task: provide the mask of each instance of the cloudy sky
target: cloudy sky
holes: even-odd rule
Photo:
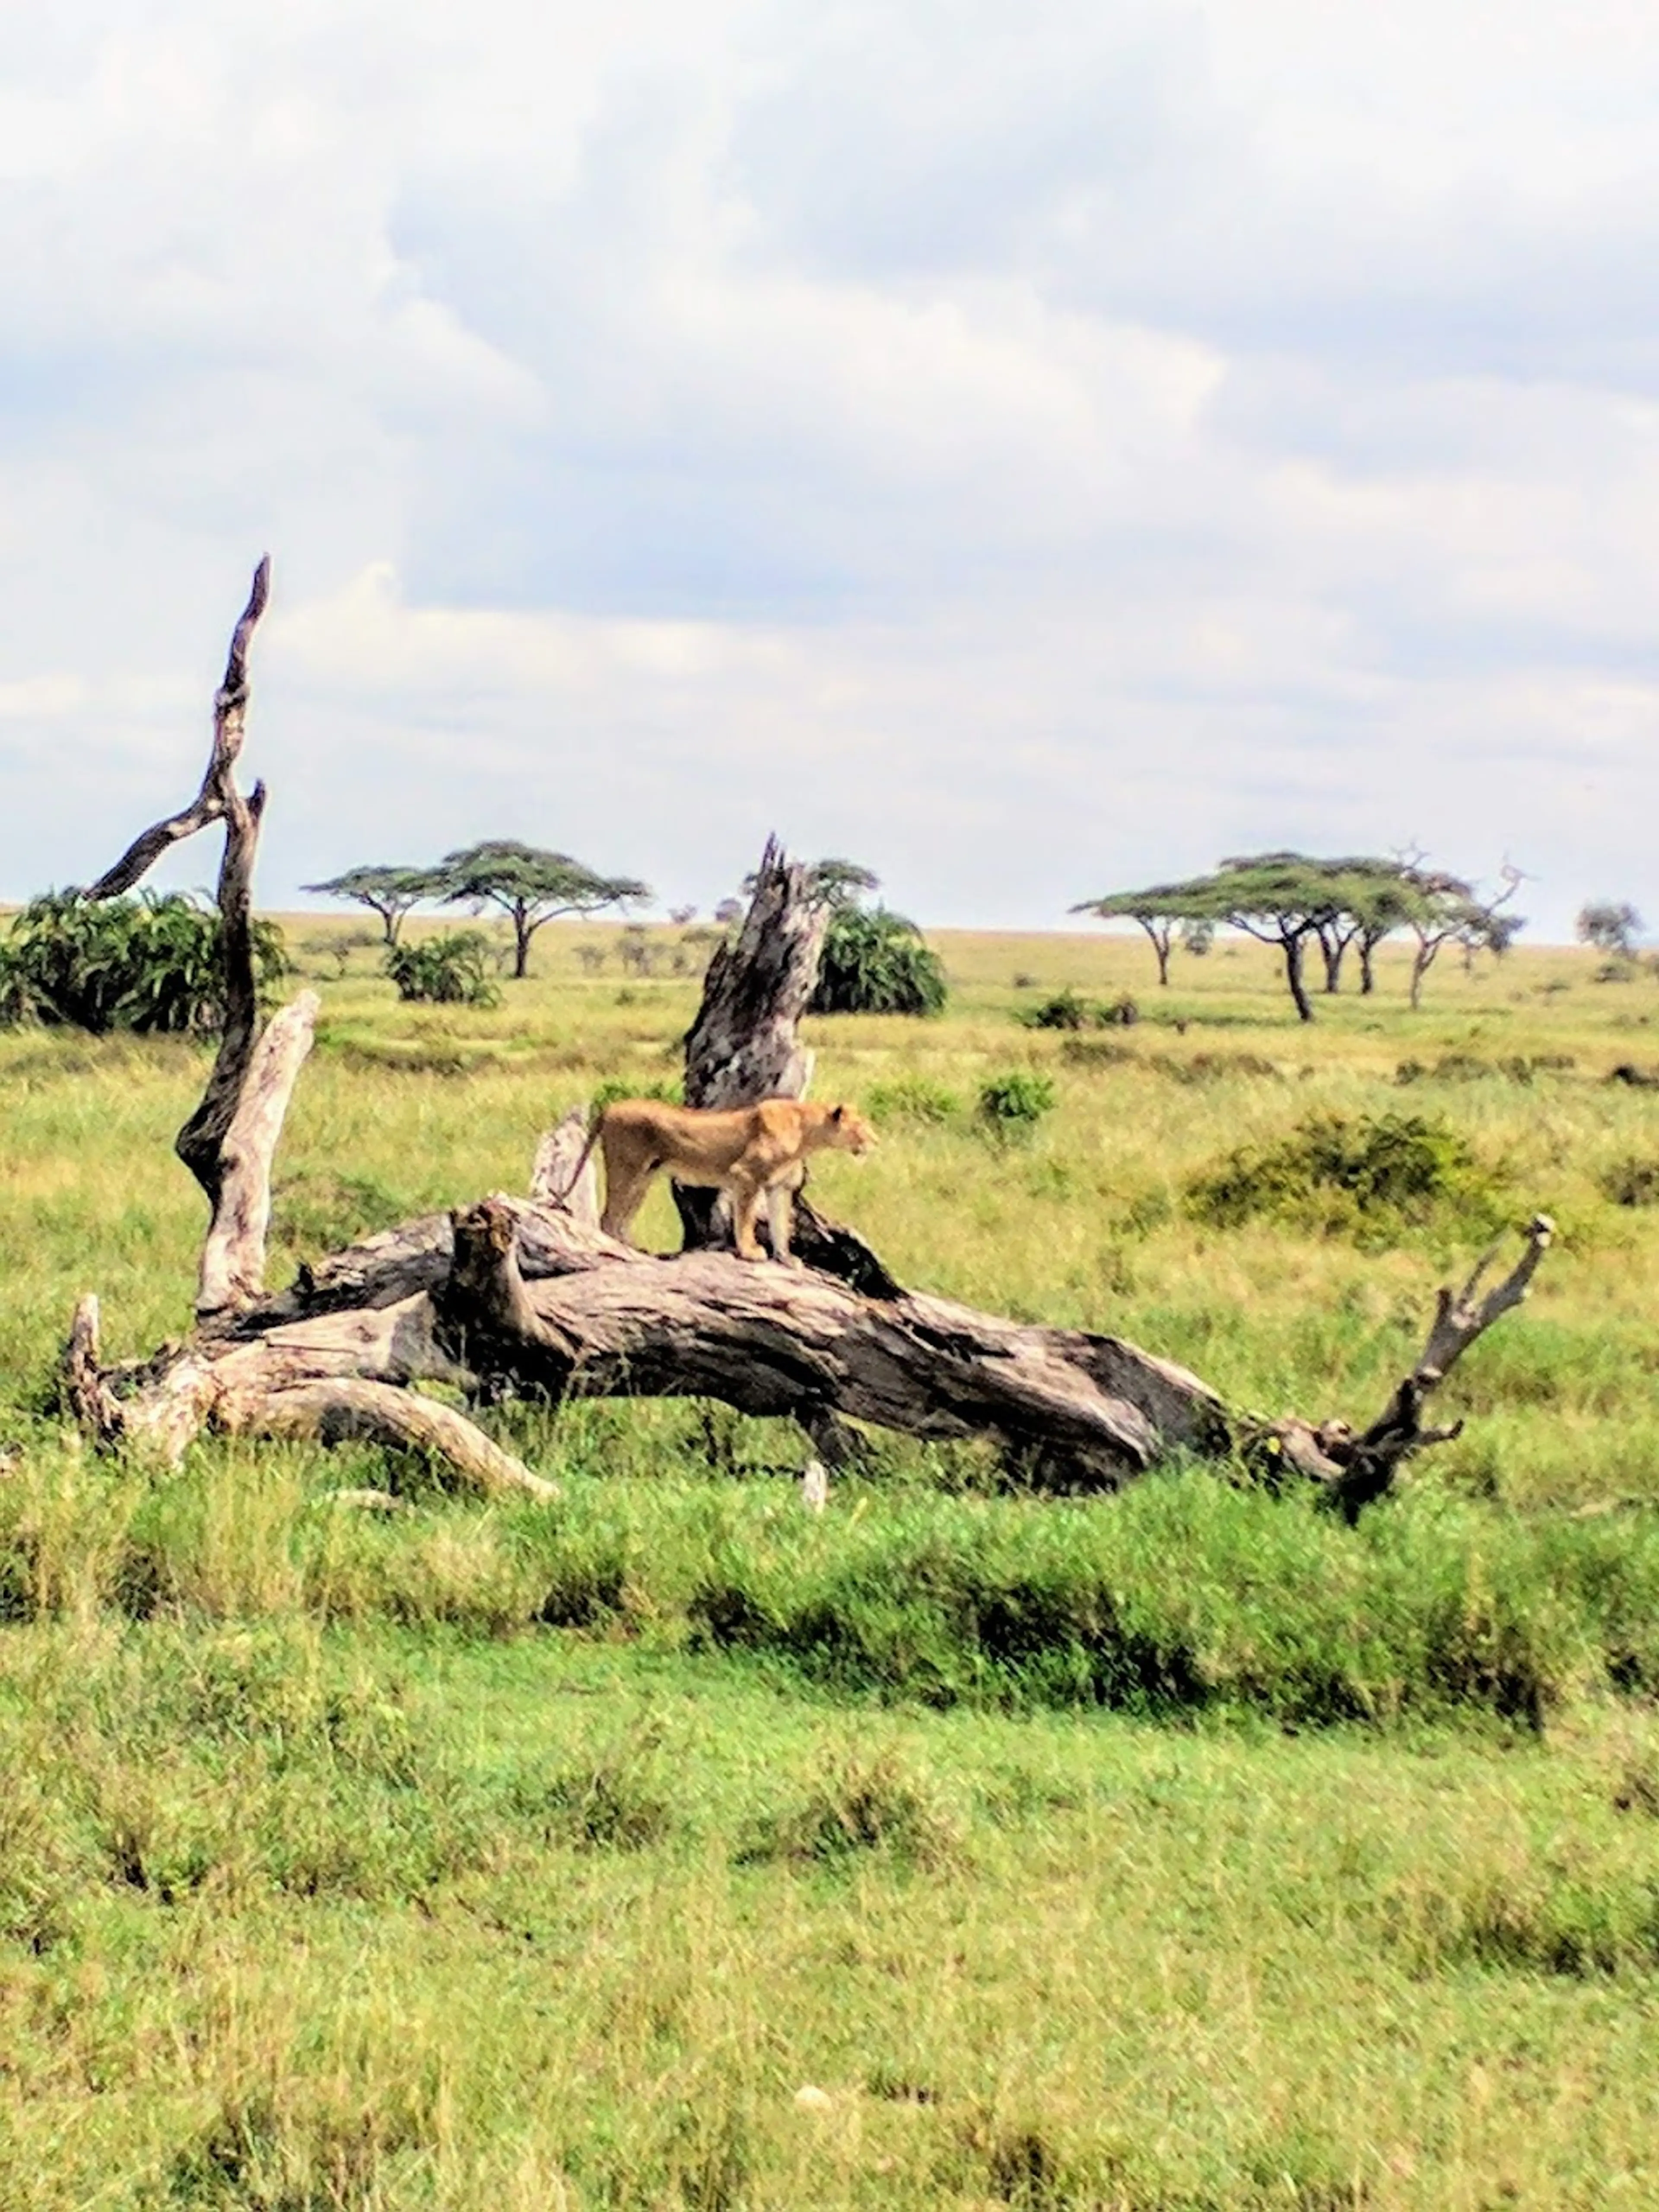
[[[707,906],[735,884],[774,826],[800,852],[854,854],[925,921],[1057,926],[1069,902],[1264,846],[1426,850],[1465,872],[1520,864],[1536,927],[1562,936],[1585,896],[1626,896],[1659,913],[1659,0],[59,0],[0,18],[0,898],[95,873],[138,826],[194,791],[225,641],[258,552],[273,554],[276,596],[257,643],[248,764],[271,786],[260,891],[269,905],[350,862],[424,860],[480,835],[520,835]]]

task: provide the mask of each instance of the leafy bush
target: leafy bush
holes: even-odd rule
[[[1056,1095],[1051,1077],[1034,1070],[1012,1070],[988,1080],[981,1086],[976,1108],[981,1121],[997,1135],[1007,1137],[1029,1133],[1054,1108]]]
[[[50,893],[33,900],[13,919],[7,940],[0,945],[0,1027],[27,1019],[102,1034],[121,1028],[141,1033],[211,1034],[223,1023],[222,927],[217,912],[184,895],[142,892],[134,897],[90,903],[72,892]],[[273,922],[255,920],[252,927],[256,975],[262,994],[272,992],[289,969],[281,931]]]
[[[500,990],[490,976],[491,949],[488,937],[482,931],[461,930],[430,937],[416,943],[401,943],[387,951],[385,970],[396,984],[400,999],[405,1001],[454,1004],[486,1007],[499,1004]]]
[[[1068,986],[1032,1007],[1018,1010],[1015,1018],[1024,1026],[1037,1030],[1079,1031],[1090,1024],[1092,1011],[1089,1002]]]
[[[1290,1135],[1267,1146],[1239,1147],[1188,1187],[1188,1204],[1196,1218],[1227,1228],[1264,1215],[1329,1233],[1384,1236],[1406,1224],[1420,1224],[1437,1213],[1454,1212],[1492,1225],[1499,1216],[1492,1178],[1480,1169],[1465,1140],[1446,1124],[1421,1116],[1390,1114],[1348,1117],[1322,1112],[1305,1118]]]
[[[848,905],[834,912],[826,933],[818,979],[809,1011],[819,1013],[888,1013],[921,1017],[942,1013],[947,1000],[947,982],[939,957],[926,945],[915,923],[884,908],[865,909]]]
[[[1139,1018],[1137,1003],[1127,994],[1109,1003],[1091,1002],[1068,987],[1034,1007],[1016,1011],[1015,1018],[1024,1026],[1033,1029],[1075,1032],[1088,1027],[1133,1026]]]
[[[924,1074],[908,1074],[871,1086],[865,1098],[866,1109],[877,1122],[905,1121],[932,1127],[943,1126],[961,1112],[961,1100],[954,1091]]]

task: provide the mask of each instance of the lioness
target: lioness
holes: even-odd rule
[[[624,1242],[653,1176],[664,1170],[681,1184],[722,1190],[730,1200],[738,1256],[750,1261],[765,1258],[755,1236],[762,1199],[766,1204],[774,1257],[797,1268],[803,1264],[790,1250],[793,1193],[805,1179],[805,1162],[811,1152],[834,1147],[862,1155],[875,1144],[874,1132],[855,1109],[779,1097],[732,1109],[693,1109],[649,1098],[614,1100],[598,1116],[567,1189],[572,1188],[597,1146],[604,1156],[606,1187],[601,1227]]]

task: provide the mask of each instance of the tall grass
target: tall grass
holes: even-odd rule
[[[1659,1684],[1659,1525],[1643,1516],[1535,1523],[1426,1492],[1352,1535],[1302,1504],[1234,1488],[1200,1468],[1149,1478],[1121,1497],[1091,1502],[941,1495],[915,1478],[897,1489],[841,1486],[825,1517],[806,1516],[785,1485],[586,1477],[557,1461],[567,1496],[556,1509],[460,1509],[436,1495],[389,1521],[333,1504],[307,1455],[205,1447],[178,1477],[106,1469],[74,1453],[41,1455],[0,1490],[0,1616],[14,1620],[390,1621],[498,1638],[557,1628],[748,1659],[846,1695],[982,1709],[1102,1708],[1139,1713],[1255,1712],[1300,1726],[1474,1714],[1535,1728],[1577,1692],[1649,1696]]]
[[[16,1031],[0,1049],[0,2205],[328,2212],[690,2207],[1385,2208],[1659,2202],[1651,2047],[1659,1759],[1659,1393],[1649,1288],[1659,1249],[1647,1093],[1603,1079],[1659,1020],[1648,981],[1598,987],[1577,955],[1522,954],[1474,979],[1438,973],[1416,1019],[1386,965],[1379,1000],[1323,1002],[1313,1032],[1289,1022],[1266,955],[1221,945],[1158,992],[1134,943],[943,937],[952,1010],[933,1024],[850,1016],[810,1024],[821,1088],[879,1109],[886,1140],[866,1166],[830,1162],[814,1194],[866,1231],[904,1280],[996,1309],[1119,1332],[1196,1367],[1243,1407],[1370,1418],[1419,1346],[1435,1281],[1467,1261],[1490,1190],[1562,1224],[1533,1301],[1471,1352],[1444,1395],[1468,1427],[1352,1533],[1200,1468],[1174,1468],[1108,1499],[1024,1498],[985,1452],[872,1441],[869,1478],[836,1480],[822,1517],[801,1510],[798,1433],[693,1405],[500,1407],[484,1417],[565,1492],[551,1509],[479,1507],[376,1453],[204,1443],[176,1475],[84,1453],[50,1410],[56,1346],[76,1294],[98,1288],[113,1350],[140,1352],[185,1327],[201,1201],[167,1152],[205,1073],[198,1045]],[[671,1085],[696,983],[619,972],[612,931],[543,933],[534,979],[493,1008],[398,1006],[369,952],[327,957],[325,1018],[279,1158],[274,1271],[387,1219],[523,1183],[538,1132],[574,1099]],[[1435,1204],[1376,1237],[1316,1209],[1204,1221],[1186,1194],[1237,1152],[1259,1160],[1313,1116],[1370,1128],[1404,1115],[1446,1132],[1483,1205]],[[1020,1028],[1016,1010],[1061,990],[1139,1000],[1141,1021],[1110,1041]],[[971,1102],[1010,1072],[1053,1086],[1054,1109],[1019,1146],[994,1142]],[[406,1504],[371,1517],[329,1493],[389,1482]],[[665,1197],[644,1235],[672,1242]]]

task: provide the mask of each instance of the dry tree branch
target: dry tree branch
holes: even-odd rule
[[[1460,1292],[1443,1285],[1437,1293],[1436,1312],[1423,1352],[1411,1372],[1401,1380],[1384,1413],[1362,1434],[1339,1420],[1314,1425],[1294,1417],[1272,1424],[1258,1437],[1299,1473],[1324,1486],[1325,1501],[1352,1526],[1364,1508],[1389,1491],[1404,1460],[1426,1447],[1455,1439],[1462,1431],[1462,1420],[1435,1429],[1423,1425],[1423,1403],[1472,1344],[1507,1312],[1522,1304],[1555,1231],[1552,1218],[1540,1212],[1526,1225],[1522,1251],[1509,1274],[1480,1299],[1480,1289],[1501,1250],[1501,1239],[1480,1256]]]
[[[82,894],[90,902],[102,901],[120,895],[138,883],[166,851],[216,820],[224,818],[236,805],[249,805],[256,819],[264,802],[263,785],[257,785],[250,800],[244,802],[234,788],[234,770],[243,741],[247,695],[246,654],[252,631],[266,606],[271,564],[267,555],[256,566],[248,601],[233,635],[224,679],[216,696],[213,744],[201,788],[188,807],[144,830],[114,865]]]

